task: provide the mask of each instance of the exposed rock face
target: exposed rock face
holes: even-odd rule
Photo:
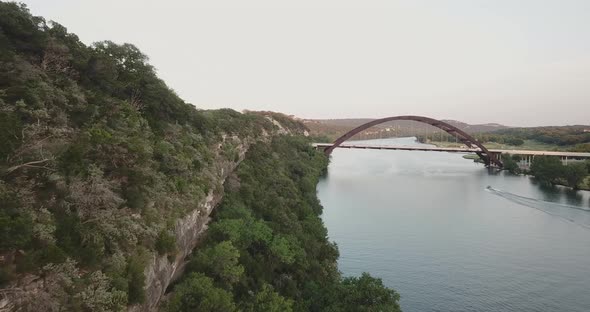
[[[252,143],[263,141],[268,142],[276,135],[302,134],[302,131],[286,128],[273,119],[269,118],[276,127],[273,131],[263,131],[258,138],[240,138],[236,136],[223,136],[223,141],[214,147],[216,156],[209,166],[204,170],[203,174],[210,182],[210,189],[206,196],[195,203],[194,208],[183,217],[177,220],[174,229],[176,241],[177,252],[171,260],[168,255],[159,255],[156,251],[152,251],[151,258],[145,270],[145,303],[128,307],[129,312],[157,311],[160,303],[166,292],[167,288],[183,274],[187,262],[187,258],[198,245],[206,230],[213,210],[221,201],[223,197],[225,180],[229,177],[244,158],[249,147]],[[11,311],[63,311],[58,299],[72,294],[63,293],[61,285],[71,283],[72,278],[79,278],[81,273],[73,261],[52,270],[57,274],[47,274],[43,276],[28,274],[5,289],[0,290],[0,312]],[[228,184],[240,184],[238,180]],[[1,255],[5,258],[9,255]]]
[[[225,180],[236,168],[243,159],[251,141],[240,142],[236,137],[223,139],[230,139],[234,142],[239,142],[236,147],[239,157],[238,161],[222,160],[218,159],[214,164],[214,178],[216,187],[212,187],[207,196],[200,202],[196,206],[196,208],[184,217],[176,221],[175,229],[175,233],[178,251],[174,259],[171,262],[166,255],[161,256],[156,253],[152,255],[152,259],[145,271],[146,279],[146,302],[141,305],[130,306],[129,311],[133,312],[146,311],[156,311],[161,300],[165,293],[168,286],[183,274],[187,262],[187,258],[197,246],[203,234],[207,230],[207,225],[210,220],[210,215],[215,207],[221,202],[224,190],[223,185]]]
[[[161,300],[168,286],[182,275],[187,262],[187,258],[197,246],[210,220],[210,215],[215,207],[219,204],[223,197],[225,179],[230,175],[244,158],[249,145],[255,141],[250,139],[242,140],[236,137],[224,137],[222,142],[217,146],[218,154],[211,167],[207,170],[213,183],[206,197],[195,204],[195,208],[186,216],[176,221],[175,228],[175,236],[178,251],[173,259],[169,259],[167,255],[160,255],[154,251],[145,271],[146,283],[145,291],[147,300],[142,304],[128,307],[131,312],[156,311]],[[28,299],[34,296],[46,295],[45,291],[38,291],[47,287],[45,279],[35,275],[29,275],[12,288],[19,293],[0,293],[0,312],[13,311],[19,303],[26,301],[30,311],[30,303],[38,300]],[[238,154],[237,159],[230,160],[220,155],[222,144],[230,141]],[[59,305],[55,309],[45,306],[45,311],[59,311]],[[270,135],[265,133],[262,140],[266,141],[270,139]],[[46,303],[51,301],[47,299]]]
[[[130,307],[130,311],[155,311],[168,286],[183,273],[187,257],[197,245],[201,236],[206,229],[209,218],[209,214],[222,198],[222,194],[211,191],[204,202],[199,203],[200,209],[196,209],[189,215],[177,221],[175,231],[179,251],[173,261],[170,261],[166,255],[161,256],[157,254],[153,254],[151,262],[146,269],[146,302],[142,305],[138,305]]]

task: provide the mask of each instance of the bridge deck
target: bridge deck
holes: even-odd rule
[[[482,151],[478,148],[465,148],[421,146],[404,146],[382,145],[352,144],[343,144],[337,147],[338,148],[368,149],[391,150],[423,151],[451,152],[460,153],[474,153]],[[555,151],[545,151],[523,150],[514,150],[492,149],[488,149],[492,153],[504,154],[529,155],[540,156],[544,155],[549,156],[569,157],[576,158],[590,158],[590,153]],[[326,148],[333,145],[329,143],[313,143],[313,146],[319,148]]]

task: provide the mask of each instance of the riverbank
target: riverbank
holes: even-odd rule
[[[532,140],[524,140],[524,143],[521,145],[516,145],[502,144],[494,142],[487,142],[484,144],[486,148],[491,149],[518,150],[527,150],[560,151],[568,151],[574,146],[561,146],[553,144],[548,144]],[[427,144],[431,144],[440,147],[461,147],[465,145],[458,142],[447,141],[442,142],[436,141],[428,141]]]
[[[399,312],[399,295],[392,289],[385,287],[380,279],[361,272],[360,277],[342,276],[336,265],[339,253],[337,247],[329,241],[327,231],[320,217],[323,209],[317,197],[316,185],[327,170],[328,159],[323,153],[312,148],[309,139],[299,136],[282,136],[273,138],[272,142],[259,142],[251,146],[247,152],[244,160],[226,181],[224,197],[209,225],[206,239],[190,258],[186,273],[172,290],[162,311],[175,312],[194,311],[346,311],[351,307],[356,307],[360,310],[382,310]]]
[[[590,175],[588,175],[578,186],[577,190],[581,190],[590,191]],[[484,163],[483,162],[480,157],[474,154],[465,154],[462,158],[476,162],[480,163]],[[513,174],[517,175],[521,175],[534,176],[531,174],[527,171],[523,171],[521,172],[510,172]],[[566,182],[564,181],[559,181],[555,183],[552,184],[557,185],[558,185],[570,188],[571,189],[575,189],[569,186],[568,186]]]
[[[590,191],[590,175],[586,177],[583,182],[579,184],[578,188],[575,189],[567,185],[567,183],[563,182],[557,182],[552,184],[567,187],[573,190]],[[528,175],[530,174],[526,174],[524,175]],[[529,175],[532,176],[534,175]]]

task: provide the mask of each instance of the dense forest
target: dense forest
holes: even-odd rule
[[[524,144],[524,140],[514,136],[508,135],[501,135],[493,133],[479,133],[475,134],[470,134],[480,142],[486,143],[490,143],[490,142],[509,145],[516,146],[520,146]],[[435,134],[429,135],[416,135],[417,141],[422,143],[435,142],[456,142],[455,137],[445,132],[440,132]]]
[[[553,127],[543,127],[521,128],[512,128],[499,130],[492,133],[497,135],[514,137],[525,140],[527,139],[531,140],[535,140],[543,143],[559,145],[561,146],[568,145],[573,145],[590,143],[590,126],[565,126],[559,127],[555,126]]]
[[[539,181],[546,184],[559,184],[566,185],[574,189],[578,189],[590,173],[590,160],[583,162],[574,162],[567,165],[564,165],[558,157],[552,156],[538,156],[534,158],[530,168],[530,173]],[[584,185],[586,189],[588,186]]]
[[[327,240],[327,232],[319,216],[322,210],[315,193],[315,187],[321,174],[326,170],[327,158],[313,149],[308,140],[300,137],[277,137],[271,144],[261,143],[254,145],[248,152],[245,161],[240,164],[237,174],[226,182],[226,195],[209,230],[207,239],[203,247],[198,249],[189,264],[189,274],[175,288],[167,307],[168,311],[390,311],[399,311],[398,296],[393,290],[385,288],[380,280],[364,274],[360,277],[341,277],[336,267],[337,247]]]
[[[471,134],[479,141],[485,143],[496,143],[508,145],[516,147],[522,146],[526,140],[534,141],[552,146],[555,149],[559,149],[577,152],[590,152],[590,126],[557,126],[553,127],[510,128],[487,132]],[[454,138],[446,133],[441,133],[429,136],[425,135],[418,135],[417,137],[420,142],[424,142],[428,141],[435,142],[453,142]]]
[[[533,175],[539,181],[544,184],[559,184],[568,186],[574,189],[580,189],[578,188],[588,189],[589,185],[584,181],[590,176],[590,160],[582,161],[570,160],[569,164],[565,165],[559,157],[553,156],[538,156],[534,157],[530,167],[528,170],[521,169],[517,163],[522,159],[519,155],[502,154],[502,160],[504,169],[514,174],[524,173]]]
[[[44,309],[89,310],[116,310],[123,306],[144,301],[144,270],[149,253],[157,248],[162,253],[173,252],[172,229],[175,219],[185,214],[216,185],[212,164],[218,158],[235,159],[232,151],[239,140],[223,140],[224,136],[255,139],[275,127],[268,119],[254,114],[242,114],[231,110],[201,111],[183,101],[159,79],[146,57],[133,45],[102,42],[87,47],[59,24],[32,16],[24,6],[13,3],[0,3],[0,240],[0,284],[5,285],[28,276],[39,276],[47,281],[43,300],[23,298],[23,304],[42,304]]]
[[[238,176],[240,187],[230,192],[213,226],[205,247],[191,260],[190,275],[177,285],[167,308],[174,311],[205,307],[210,304],[250,311],[316,310],[347,311],[344,303],[370,310],[382,304],[383,310],[397,311],[397,295],[366,274],[359,278],[341,278],[336,269],[337,249],[326,240],[326,231],[318,216],[321,209],[315,197],[315,183],[326,162],[325,157],[312,151],[302,137],[276,139],[268,146],[272,137],[281,133],[302,133],[306,127],[284,115],[266,112],[241,113],[228,109],[205,111],[183,101],[159,78],[145,55],[134,46],[106,41],[87,46],[60,24],[32,16],[23,4],[0,2],[0,299],[12,297],[21,311],[119,311],[146,300],[146,270],[148,260],[159,254],[173,259],[179,250],[174,231],[176,220],[197,208],[195,204],[223,189],[220,164],[241,161],[239,149],[255,144]]]

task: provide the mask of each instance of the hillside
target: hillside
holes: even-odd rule
[[[565,150],[579,152],[590,152],[590,125],[555,126],[533,127],[510,127],[493,123],[473,125],[453,120],[442,120],[472,135],[481,142],[493,147],[500,148],[538,149],[549,150]],[[420,141],[433,143],[446,146],[458,146],[462,144],[455,144],[454,138],[435,127],[417,122],[411,121],[394,121],[381,124],[367,130],[353,137],[352,140],[373,139],[393,137],[401,137],[416,136]],[[307,119],[302,122],[309,128],[311,136],[317,141],[330,142],[347,132],[374,119]]]
[[[30,15],[26,9],[12,3],[0,3],[0,128],[0,169],[2,176],[0,183],[0,226],[1,283],[15,289],[32,288],[31,299],[26,291],[18,299],[24,302],[41,295],[45,300],[39,304],[58,307],[65,304],[60,293],[74,291],[81,296],[67,304],[82,307],[92,284],[104,294],[103,300],[111,305],[140,303],[146,299],[144,270],[150,261],[152,252],[173,256],[180,249],[175,246],[175,220],[198,208],[195,204],[206,199],[222,182],[218,167],[238,160],[238,150],[274,131],[277,127],[266,118],[253,114],[244,115],[231,110],[201,111],[184,102],[157,77],[146,56],[131,44],[118,45],[108,41],[86,46],[62,26]],[[71,289],[62,284],[63,280],[72,281],[76,287]]]
[[[590,126],[578,125],[572,126],[552,126],[540,127],[518,128],[507,128],[494,131],[477,133],[473,134],[475,138],[481,142],[485,143],[488,148],[511,149],[548,150],[559,150],[577,152],[590,152]],[[457,146],[461,144],[453,143],[454,139],[447,134],[434,136],[422,135],[417,136],[419,141],[433,143],[442,146]]]
[[[282,303],[286,309],[347,311],[342,297],[356,305],[379,306],[388,311],[398,311],[397,294],[369,276],[342,279],[336,269],[337,250],[327,239],[326,230],[319,217],[321,210],[315,194],[315,184],[327,161],[323,155],[313,150],[304,136],[305,126],[279,113],[263,112],[240,113],[230,109],[200,110],[179,98],[156,74],[147,57],[133,45],[106,41],[87,46],[61,25],[31,15],[25,6],[0,1],[0,311],[156,311],[167,291],[172,291],[170,311],[216,310],[202,307],[211,302],[227,303],[221,311]],[[214,251],[203,251],[212,261],[199,261],[200,251],[193,260],[190,256],[203,239],[215,208],[223,200],[223,212],[216,219],[237,219],[213,227],[221,231],[206,242]],[[255,224],[251,245],[234,240],[236,224],[245,220]],[[183,277],[188,260],[191,276],[186,277],[177,289],[169,286]],[[218,261],[216,251],[227,251],[232,255],[227,262]],[[274,185],[274,196],[266,198],[254,191],[271,189]],[[247,255],[254,252],[260,265],[253,267]],[[230,183],[231,198],[224,200],[224,192]],[[356,291],[368,285],[375,291]],[[254,180],[257,172],[267,174]]]
[[[378,125],[369,130],[362,136],[357,135],[354,139],[380,138],[389,137],[397,137],[423,135],[429,135],[439,131],[439,129],[426,124],[412,121],[393,121]],[[302,121],[310,130],[310,135],[317,137],[322,137],[324,140],[331,141],[352,129],[375,119],[365,118],[362,119],[306,119]],[[509,128],[506,126],[491,123],[487,124],[477,124],[473,125],[453,120],[442,120],[469,133],[478,133],[489,132]]]

